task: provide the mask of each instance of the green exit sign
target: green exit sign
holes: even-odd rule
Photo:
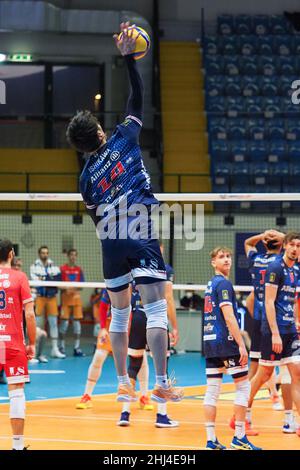
[[[8,54],[7,57],[7,61],[14,62],[32,62],[32,55],[24,53],[20,53],[16,54]]]

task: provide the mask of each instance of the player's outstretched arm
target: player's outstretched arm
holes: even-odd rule
[[[142,120],[143,108],[143,100],[144,90],[143,81],[138,69],[136,61],[132,55],[134,51],[137,38],[132,38],[132,29],[128,29],[130,25],[128,21],[127,23],[121,23],[120,27],[122,34],[120,40],[118,35],[114,35],[116,45],[122,56],[124,56],[128,71],[131,88],[130,95],[128,99],[126,111],[126,115],[134,116],[141,120]]]

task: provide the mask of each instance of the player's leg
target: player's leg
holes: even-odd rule
[[[79,357],[84,357],[85,355],[80,348],[81,326],[81,321],[83,317],[82,304],[80,298],[77,303],[73,306],[73,331],[75,340],[74,345],[74,356]]]
[[[248,439],[246,435],[246,415],[251,386],[248,377],[248,366],[241,366],[239,363],[239,356],[236,356],[227,361],[230,365],[227,371],[233,378],[236,390],[236,394],[234,404],[235,426],[235,430],[233,439],[231,443],[231,448],[242,450],[261,450],[260,448],[253,445]]]
[[[281,411],[284,409],[281,403],[279,395],[277,391],[276,384],[276,376],[275,367],[270,379],[267,381],[266,385],[269,390],[270,396],[271,399],[273,404],[272,407],[274,410]]]
[[[217,408],[217,404],[220,392],[222,382],[223,372],[223,363],[217,358],[206,358],[206,376],[207,384],[204,402],[205,430],[206,428],[207,441],[206,448],[212,450],[224,450],[226,447],[219,443],[216,436],[215,429],[216,414]]]
[[[46,306],[46,311],[47,313],[49,326],[51,342],[52,343],[51,356],[57,358],[61,359],[66,357],[65,354],[61,353],[58,348],[58,308],[57,301],[56,297],[51,297],[53,298],[48,299]]]
[[[283,364],[280,368],[280,375],[282,396],[284,405],[284,423],[282,429],[284,433],[296,433],[297,427],[295,420],[293,409],[293,403],[291,387],[291,377],[287,366]]]
[[[65,338],[69,327],[69,323],[71,314],[71,308],[66,301],[63,295],[62,297],[61,313],[60,317],[59,334],[59,350],[62,354],[66,354],[65,343]]]
[[[46,331],[38,327],[36,329],[36,356],[39,362],[42,363],[48,363],[48,360],[44,354],[44,350],[46,342],[47,336],[47,335]]]

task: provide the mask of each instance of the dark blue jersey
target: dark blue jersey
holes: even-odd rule
[[[294,315],[294,305],[296,298],[296,290],[298,283],[298,269],[288,267],[282,258],[278,258],[274,262],[270,264],[267,270],[265,279],[266,285],[273,285],[278,287],[275,303],[276,319],[280,334],[296,333],[296,329]],[[262,333],[266,334],[271,332],[266,315],[266,312],[264,308],[262,318]]]
[[[90,156],[80,176],[80,191],[84,201],[95,223],[104,215],[98,212],[99,218],[96,218],[97,209],[99,205],[106,208],[106,218],[110,210],[116,215],[123,211],[120,202],[127,199],[124,210],[126,211],[133,204],[143,204],[147,206],[158,203],[153,194],[151,189],[150,178],[143,164],[138,138],[142,123],[136,116],[127,116],[124,122],[116,127],[116,130],[106,144],[99,149],[96,153]]]
[[[249,271],[251,275],[253,287],[254,287],[254,293],[257,300],[262,302],[264,299],[264,293],[265,277],[267,269],[270,263],[274,262],[278,255],[276,254],[259,253],[253,250],[251,250],[248,254],[249,267]]]
[[[239,348],[233,337],[230,334],[223,315],[221,307],[227,305],[232,305],[237,322],[239,317],[237,309],[237,304],[234,290],[231,282],[221,275],[215,275],[208,283],[205,293],[204,322],[204,333],[203,337],[204,343],[204,354],[206,358],[215,357],[223,358],[235,355],[239,355]]]

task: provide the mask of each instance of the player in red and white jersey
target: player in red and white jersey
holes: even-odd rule
[[[29,381],[28,370],[28,360],[32,359],[35,355],[35,345],[36,327],[33,301],[27,277],[23,272],[12,269],[11,264],[14,254],[13,245],[9,240],[5,239],[0,240],[0,370],[4,369],[7,378],[10,403],[10,416],[13,435],[13,439],[12,446],[14,450],[24,450],[24,444],[25,398],[24,389],[24,384]],[[23,326],[23,310],[24,308],[29,344],[26,347]]]

